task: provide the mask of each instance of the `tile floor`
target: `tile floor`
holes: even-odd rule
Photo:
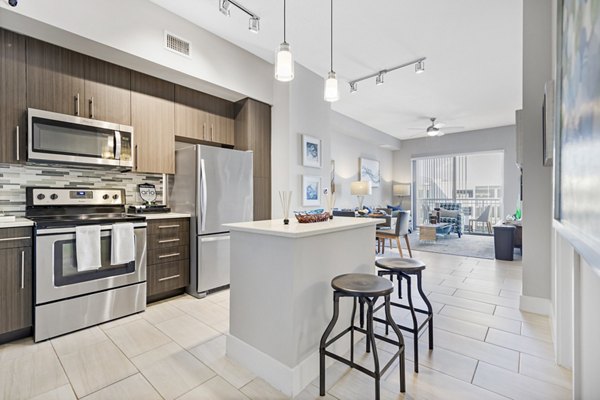
[[[228,330],[229,292],[221,292],[200,300],[185,295],[149,306],[146,312],[37,344],[27,339],[0,346],[0,399],[67,400],[81,398],[90,400],[111,399],[212,399],[285,399],[283,395],[265,382],[225,356],[225,335]],[[504,262],[415,251],[414,255],[428,264],[424,277],[424,288],[434,306],[434,351],[428,351],[425,332],[420,341],[420,373],[413,373],[413,341],[406,335],[407,393],[399,394],[399,374],[397,362],[382,379],[382,399],[571,399],[571,373],[555,365],[548,318],[518,311],[518,303],[521,281],[521,265],[517,262]],[[372,399],[374,395],[372,379],[339,363],[332,363],[327,372],[327,399]],[[318,398],[318,379],[296,398],[304,400]],[[356,355],[367,367],[371,362],[362,340],[356,344]],[[393,349],[380,342],[380,358],[391,357]],[[406,322],[407,312],[396,309],[395,317]]]

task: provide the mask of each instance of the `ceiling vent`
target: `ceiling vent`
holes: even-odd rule
[[[191,47],[191,43],[188,41],[169,32],[165,31],[164,39],[165,41],[165,48],[178,54],[188,57],[190,57]]]

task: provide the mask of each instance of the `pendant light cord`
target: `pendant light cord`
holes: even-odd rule
[[[286,0],[284,0],[284,43],[287,43],[286,38]]]
[[[331,22],[330,27],[331,25],[330,40],[330,47],[331,45],[330,54],[330,65],[331,69],[329,70],[333,71],[333,0],[331,0],[330,4],[331,8],[330,12]]]

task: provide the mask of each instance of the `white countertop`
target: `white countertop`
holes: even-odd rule
[[[224,224],[224,226],[229,227],[231,231],[235,231],[248,232],[260,234],[293,238],[297,238],[317,235],[340,231],[372,226],[385,221],[385,220],[374,218],[363,218],[335,217],[332,219],[324,222],[308,223],[299,223],[294,219],[290,219],[289,225],[284,225],[283,219],[257,221],[238,223]]]
[[[23,227],[28,226],[33,226],[34,222],[28,219],[22,217],[18,217],[13,221],[0,223],[0,229],[5,228]]]
[[[180,213],[171,212],[167,213],[146,213],[128,214],[131,215],[139,216],[143,216],[148,220],[168,219],[183,218],[190,218],[191,216],[190,214],[184,213]]]

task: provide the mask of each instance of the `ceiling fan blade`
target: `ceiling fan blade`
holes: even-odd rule
[[[463,129],[466,127],[462,126],[444,126],[445,129]]]

